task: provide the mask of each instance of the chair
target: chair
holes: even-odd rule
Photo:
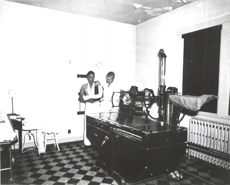
[[[20,117],[20,115],[19,114],[11,113],[7,114],[7,115],[15,131],[16,130],[18,132],[18,136],[19,144],[18,142],[19,148],[20,157],[22,157],[22,128],[24,123],[23,123],[25,119],[26,118]],[[15,146],[14,147],[15,149]]]
[[[50,143],[55,145],[54,146],[58,149],[56,150],[60,151],[59,144],[58,145],[57,134],[59,134],[51,129],[46,129],[41,132],[44,134],[44,151],[45,153],[47,144],[51,144],[47,142],[49,141],[53,141]]]
[[[36,149],[38,151],[39,155],[42,153],[44,153],[44,139],[42,135],[42,126],[37,123],[33,122],[35,121],[29,123],[27,120],[24,120],[22,126],[22,131],[24,134],[23,147],[22,145],[21,153],[24,153],[31,150]],[[33,145],[32,147],[30,142],[27,142],[26,138],[30,139],[29,140],[33,139],[34,147]],[[31,146],[24,147],[29,144]]]

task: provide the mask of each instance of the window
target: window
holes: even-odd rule
[[[216,26],[210,28],[201,30],[194,32],[182,35],[182,37],[184,40],[184,49],[183,72],[183,95],[192,95],[199,96],[203,94],[209,94],[218,95],[219,68],[220,45],[221,31],[222,26]],[[213,113],[217,113],[217,100],[213,100],[202,107],[201,111],[209,112]]]

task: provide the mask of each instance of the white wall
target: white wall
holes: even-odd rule
[[[183,39],[181,38],[182,34],[213,26],[220,24],[223,24],[221,42],[220,67],[219,90],[218,113],[219,116],[228,116],[228,108],[230,84],[230,52],[228,51],[230,46],[230,33],[229,29],[230,13],[230,0],[199,0],[186,5],[173,11],[160,16],[138,25],[137,28],[137,51],[136,74],[136,82],[139,87],[143,88],[147,87],[151,88],[156,92],[158,91],[159,83],[158,84],[159,76],[158,72],[159,66],[159,59],[157,55],[160,49],[163,48],[167,56],[166,61],[166,87],[172,86],[177,87],[180,93],[182,92],[183,58]]]
[[[166,86],[176,86],[181,93],[182,87],[183,41],[181,37],[182,34],[218,24],[223,24],[221,44],[219,95],[218,116],[226,116],[228,108],[230,81],[230,54],[228,50],[230,43],[229,21],[230,9],[230,0],[199,0],[176,10],[135,26],[108,21],[45,9],[11,2],[1,1],[0,8],[0,80],[1,84],[0,97],[0,109],[11,113],[11,103],[8,94],[8,89],[15,89],[17,94],[14,99],[15,111],[28,119],[28,124],[32,124],[45,126],[49,125],[58,129],[60,139],[68,141],[82,139],[83,122],[82,117],[76,114],[79,107],[77,94],[81,85],[86,79],[77,79],[77,74],[84,74],[90,70],[95,70],[97,79],[103,80],[106,72],[113,69],[116,73],[116,79],[120,84],[121,89],[128,89],[132,85],[137,85],[139,89],[150,88],[157,92],[159,79],[158,70],[159,59],[157,55],[160,49],[164,49],[167,56]],[[100,69],[95,66],[97,62],[104,63]],[[71,128],[71,134],[66,133]]]
[[[90,70],[96,71],[96,79],[101,80],[105,80],[105,75],[110,69],[116,72],[116,80],[119,81],[121,89],[128,89],[135,81],[135,59],[136,27],[131,25],[71,14],[15,3],[5,1],[1,3],[0,14],[0,57],[0,67],[1,71],[0,76],[1,87],[0,96],[0,109],[11,113],[11,104],[8,95],[8,89],[15,89],[17,93],[14,102],[15,112],[26,118],[28,124],[41,125],[42,127],[49,126],[56,128],[59,132],[59,139],[74,140],[82,139],[83,131],[83,116],[76,115],[79,108],[78,97],[78,93],[81,85],[86,82],[86,79],[78,79],[76,74],[85,74]],[[98,62],[104,63],[101,68],[97,68],[95,64]],[[129,78],[125,78],[127,74],[128,69]],[[69,129],[71,129],[71,134],[67,134]]]

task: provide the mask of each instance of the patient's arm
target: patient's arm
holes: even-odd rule
[[[98,85],[98,92],[99,90],[98,94],[92,95],[83,95],[83,98],[85,101],[91,99],[95,99],[97,100],[95,101],[99,101],[96,99],[99,99],[101,98],[103,93],[102,86],[100,85]]]

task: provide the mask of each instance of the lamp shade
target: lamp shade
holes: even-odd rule
[[[13,89],[9,89],[8,93],[10,97],[14,97],[16,95],[16,91]]]

